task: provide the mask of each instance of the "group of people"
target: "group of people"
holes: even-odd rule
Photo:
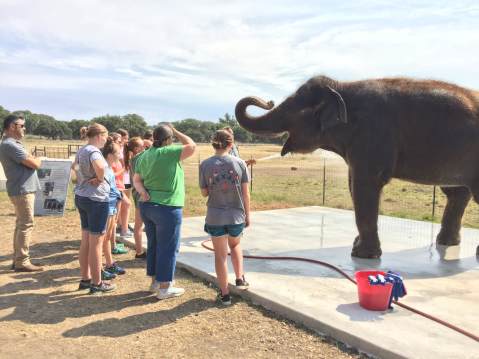
[[[150,289],[160,300],[184,294],[184,289],[175,286],[174,277],[177,255],[179,251],[182,212],[185,202],[185,183],[182,161],[192,156],[196,150],[196,144],[191,138],[168,124],[156,127],[153,132],[144,136],[129,138],[127,131],[121,129],[109,135],[108,131],[102,124],[94,123],[80,131],[87,142],[77,153],[72,168],[76,173],[75,204],[80,216],[82,235],[79,258],[81,278],[78,289],[88,289],[91,294],[113,291],[115,287],[111,280],[126,272],[112,259],[112,254],[121,254],[127,251],[115,238],[117,224],[121,238],[134,236],[135,240],[136,258],[146,258],[146,273],[151,279]],[[218,299],[227,306],[231,302],[228,286],[227,256],[229,247],[236,279],[234,284],[239,288],[245,288],[249,285],[244,276],[242,252],[240,242],[244,229],[250,225],[250,200],[248,184],[250,180],[246,162],[240,159],[231,128],[225,128],[215,132],[212,137],[214,155],[200,163],[199,187],[203,196],[207,198],[207,211],[204,229],[211,237],[215,253],[215,267],[219,289]],[[21,115],[9,115],[4,122],[4,134],[0,149],[0,160],[6,173],[8,194],[15,207],[17,219],[14,237],[14,271],[35,271],[44,269],[31,263],[28,250],[33,224],[33,194],[41,188],[35,170],[41,167],[41,161],[26,152],[20,141],[25,133],[25,121]],[[135,209],[135,222],[132,234],[129,229],[128,221],[132,204]],[[147,239],[146,254],[142,249],[142,240],[143,223]],[[180,143],[174,143],[175,137]]]

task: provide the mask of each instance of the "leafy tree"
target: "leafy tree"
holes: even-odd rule
[[[234,127],[238,127],[238,123],[235,118],[227,113],[226,113],[223,118],[219,118],[219,122],[222,128],[223,127],[231,127],[234,131]]]
[[[80,139],[80,130],[81,128],[89,125],[90,121],[78,119],[74,119],[66,123],[70,129],[72,136],[71,138],[76,139]]]
[[[121,117],[116,115],[112,116],[107,114],[107,115],[96,117],[91,120],[92,123],[99,123],[106,127],[109,132],[114,132],[119,129],[123,127],[123,121]]]
[[[2,126],[3,129],[3,122],[6,117],[10,114],[10,112],[1,106],[0,107],[0,123]]]
[[[54,139],[55,139],[59,138],[63,140],[72,138],[72,131],[68,125],[68,123],[63,121],[56,121],[55,125],[55,129],[53,133],[52,132],[53,138]]]
[[[143,117],[137,114],[128,114],[124,116],[122,116],[123,123],[122,125],[124,129],[128,130],[130,137],[138,136],[142,136],[148,128],[148,126],[146,122]]]

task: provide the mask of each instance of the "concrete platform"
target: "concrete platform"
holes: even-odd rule
[[[444,247],[435,245],[435,237],[439,230],[439,224],[380,216],[379,224],[383,255],[380,260],[351,259],[350,253],[353,240],[357,233],[353,211],[319,207],[304,207],[300,208],[257,212],[252,215],[252,228],[246,229],[243,244],[244,254],[274,256],[295,256],[321,260],[336,265],[351,275],[357,270],[370,269],[393,270],[399,272],[404,276],[408,294],[401,302],[451,323],[479,336],[479,260],[476,256],[476,248],[479,244],[479,230],[462,229],[462,242],[460,246]],[[270,261],[245,259],[245,272],[252,288],[242,294],[259,304],[291,319],[367,353],[383,358],[479,358],[479,346],[478,342],[430,320],[396,306],[393,311],[375,312],[362,309],[358,304],[357,289],[353,284],[330,269],[313,264],[288,261]],[[215,278],[213,253],[201,248],[201,242],[209,238],[203,231],[204,217],[184,218],[182,233],[182,244],[178,265],[186,268],[198,275],[211,280]],[[230,282],[234,281],[233,272],[230,266]]]

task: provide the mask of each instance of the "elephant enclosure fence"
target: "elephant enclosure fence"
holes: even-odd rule
[[[297,155],[280,159],[274,158],[258,162],[252,169],[253,176],[252,191],[255,198],[299,205],[319,205],[329,207],[347,209],[353,209],[353,204],[349,192],[347,166],[341,158],[324,151],[313,155]],[[394,179],[384,187],[380,203],[380,214],[397,217],[440,222],[446,203],[446,197],[438,187],[423,185]],[[479,228],[479,206],[471,200],[466,210],[463,220],[464,226]]]
[[[310,155],[297,154],[284,157],[279,156],[281,147],[276,145],[239,145],[241,157],[246,160],[254,157],[257,162],[252,168],[252,208],[258,210],[316,205],[344,209],[354,209],[349,192],[347,168],[342,158],[329,152],[320,150]],[[439,188],[397,180],[392,180],[383,190],[380,205],[380,214],[396,217],[429,221],[440,222],[446,203],[446,197]],[[198,163],[214,154],[210,144],[198,145],[197,155],[184,162],[187,192],[185,207],[185,215],[205,215],[205,199],[201,197],[198,187]],[[80,144],[65,143],[61,146],[48,146],[36,144],[29,146],[32,153],[41,156],[67,158],[75,154]],[[479,206],[471,200],[466,210],[463,220],[463,226],[479,228]],[[69,192],[68,208],[73,207],[71,188]]]
[[[240,146],[241,155],[244,160],[254,158],[258,161],[252,168],[252,194],[253,208],[257,210],[277,208],[308,206],[316,205],[344,209],[353,209],[352,201],[349,193],[347,167],[344,161],[336,155],[326,151],[318,151],[310,155],[295,155],[284,157],[279,156],[279,147],[275,146]],[[399,180],[392,180],[384,189],[381,197],[380,208],[380,214],[396,217],[428,221],[440,222],[446,203],[446,197],[438,187],[415,184]],[[466,210],[463,220],[463,226],[479,228],[479,206],[471,200]],[[207,157],[212,154],[200,153],[198,161]],[[197,187],[197,175],[191,184]]]

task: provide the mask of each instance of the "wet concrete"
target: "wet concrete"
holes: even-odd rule
[[[401,302],[451,323],[479,336],[479,259],[476,255],[476,248],[479,244],[479,230],[462,229],[462,245],[447,247],[435,245],[435,237],[440,229],[438,224],[380,216],[379,229],[383,253],[381,260],[354,259],[350,255],[353,240],[357,233],[353,212],[321,207],[304,207],[252,213],[252,227],[246,230],[242,243],[245,254],[268,256],[294,256],[326,261],[339,267],[352,276],[356,270],[368,269],[393,270],[402,274],[409,294]],[[359,306],[356,286],[330,269],[312,264],[299,262],[245,259],[245,272],[251,287],[244,295],[256,302],[289,318],[365,352],[384,358],[406,357],[411,358],[479,358],[479,343],[446,327],[397,306],[391,311],[377,312],[364,310]],[[210,280],[214,278],[214,256],[202,247],[201,242],[209,238],[203,231],[204,217],[184,218],[181,251],[178,261],[180,265]],[[234,282],[233,270],[230,265],[230,283]]]

